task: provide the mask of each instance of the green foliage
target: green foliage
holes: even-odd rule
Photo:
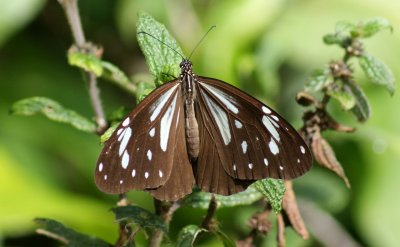
[[[365,94],[361,88],[356,84],[352,82],[351,82],[343,84],[344,90],[350,94],[352,94],[354,99],[355,99],[355,104],[353,108],[351,110],[353,114],[357,117],[358,121],[363,122],[369,119],[371,114],[371,108],[368,102],[368,100]]]
[[[262,194],[260,193],[252,187],[249,187],[248,189],[242,192],[232,195],[228,196],[214,195],[219,207],[232,207],[242,205],[248,205],[254,203],[262,198]],[[192,193],[192,194],[185,198],[184,203],[189,206],[197,208],[207,209],[209,205],[211,198],[211,194],[206,192],[201,192],[197,191]]]
[[[373,83],[384,86],[389,92],[392,96],[394,93],[396,88],[395,81],[395,80],[391,71],[386,65],[374,57],[369,54],[366,53],[358,57],[359,63],[364,72],[370,81]]]
[[[327,95],[328,95],[339,102],[341,106],[344,110],[349,110],[353,108],[355,106],[356,102],[355,97],[353,97],[353,95],[345,91],[337,90],[327,90]]]
[[[109,81],[114,83],[121,88],[134,95],[136,94],[136,86],[132,83],[124,72],[112,63],[102,60],[95,55],[91,53],[80,52],[76,49],[70,49],[68,53],[68,61],[70,65],[78,67],[84,70],[84,71],[94,73],[97,77],[101,77]]]
[[[282,207],[282,202],[283,196],[285,192],[285,186],[283,181],[282,180],[274,179],[264,179],[262,180],[256,181],[253,185],[257,190],[265,196],[272,207],[272,209],[278,214]]]
[[[363,38],[367,38],[371,37],[381,31],[387,29],[392,30],[392,26],[388,20],[380,17],[375,17],[359,23],[360,24],[355,24],[349,21],[341,21],[336,24],[335,29],[335,34],[328,34],[323,37],[324,43],[330,45],[335,44],[340,46],[345,47],[351,44],[351,39]]]
[[[314,70],[309,80],[307,80],[305,87],[306,91],[309,92],[316,92],[320,91],[333,82],[333,77],[332,79],[330,75],[328,70],[327,72],[327,69],[316,69],[318,70]]]
[[[143,229],[159,229],[167,233],[168,231],[168,227],[161,218],[146,210],[140,207],[136,206],[128,205],[130,206],[125,206],[113,208],[112,210],[116,217],[116,221],[124,221],[129,224],[136,225]]]
[[[71,125],[77,129],[82,131],[94,133],[96,129],[96,125],[84,117],[75,112],[64,107],[59,103],[51,99],[43,97],[32,97],[15,102],[12,106],[10,110],[11,114],[28,116],[38,114],[42,114],[51,120],[58,122],[67,123]]]
[[[188,225],[183,228],[179,232],[176,244],[177,247],[192,247],[199,233],[200,233],[205,230],[203,228],[202,230],[199,226],[195,225]]]
[[[60,223],[54,220],[39,218],[34,220],[39,226],[38,233],[42,234],[55,239],[61,242],[63,246],[70,247],[107,247],[112,246],[104,241],[100,239],[82,234],[75,231],[71,229],[66,227]]]
[[[145,56],[151,74],[156,78],[155,82],[157,86],[169,81],[173,78],[177,78],[180,72],[179,65],[183,58],[180,54],[184,54],[174,38],[170,34],[163,24],[159,23],[151,16],[144,12],[140,12],[138,15],[139,18],[137,24],[137,36],[138,42],[142,51]]]

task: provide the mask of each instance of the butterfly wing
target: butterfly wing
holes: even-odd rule
[[[196,116],[199,116],[199,130],[208,130],[200,136],[200,141],[203,148],[200,152],[197,167],[200,169],[211,162],[217,166],[222,166],[225,172],[234,179],[247,180],[256,180],[269,177],[270,178],[290,179],[300,176],[310,169],[312,162],[312,156],[304,141],[294,128],[283,118],[278,114],[258,100],[238,89],[222,81],[204,77],[198,77],[196,86],[199,93],[197,95]],[[204,148],[211,146],[216,150],[211,154],[203,156],[205,152]]]
[[[165,184],[169,178],[172,170],[174,154],[175,150],[174,145],[176,143],[178,124],[182,125],[184,121],[180,119],[184,117],[181,113],[183,105],[181,87],[178,80],[174,80],[156,89],[134,108],[116,129],[109,139],[106,141],[98,160],[95,172],[95,181],[98,188],[104,192],[113,194],[122,193],[134,189],[143,189],[156,188]]]
[[[177,136],[175,140],[173,159],[173,165],[170,177],[165,184],[155,189],[149,189],[148,191],[156,198],[160,200],[175,201],[179,199],[192,192],[192,188],[194,184],[194,180],[192,166],[189,160],[189,157],[187,153],[184,124],[184,118],[179,117],[179,120],[176,134]],[[183,107],[181,107],[179,115],[180,116],[184,116],[184,112]]]

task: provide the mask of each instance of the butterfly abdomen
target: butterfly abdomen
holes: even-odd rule
[[[192,102],[185,105],[185,125],[186,139],[188,152],[189,156],[193,162],[194,161],[197,160],[200,146],[199,133],[197,120],[195,116],[194,106],[194,102],[192,100]]]

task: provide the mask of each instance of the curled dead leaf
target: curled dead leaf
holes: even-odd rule
[[[283,211],[287,217],[287,219],[297,234],[301,236],[304,240],[309,238],[309,233],[305,225],[302,217],[299,211],[297,203],[295,194],[293,190],[292,183],[292,181],[285,181],[285,185],[286,189],[283,199],[282,203]]]
[[[350,188],[350,184],[341,165],[338,161],[332,148],[329,144],[322,136],[320,132],[315,132],[312,138],[312,140],[311,147],[315,158],[319,164],[334,172],[340,177],[343,179],[346,184],[347,187]]]

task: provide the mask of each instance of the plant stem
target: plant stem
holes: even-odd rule
[[[78,48],[83,48],[86,44],[86,42],[80,18],[78,9],[77,0],[58,0],[60,4],[63,8],[70,26],[74,42]],[[97,134],[103,134],[107,127],[107,123],[101,102],[99,91],[97,84],[97,78],[93,73],[85,72],[84,71],[86,80],[87,80],[89,89],[88,89],[91,102],[95,114],[95,118],[97,125]]]
[[[173,213],[180,207],[180,205],[177,201],[171,204],[164,203],[160,200],[154,199],[154,203],[155,211],[156,215],[158,215],[162,217],[166,225],[168,226],[172,218]],[[164,234],[163,230],[155,229],[153,233],[150,240],[149,247],[159,247],[161,244]]]
[[[218,205],[216,201],[215,196],[216,195],[212,194],[208,209],[207,214],[203,221],[201,225],[204,229],[208,230],[212,230],[213,227],[212,220],[217,209]]]

